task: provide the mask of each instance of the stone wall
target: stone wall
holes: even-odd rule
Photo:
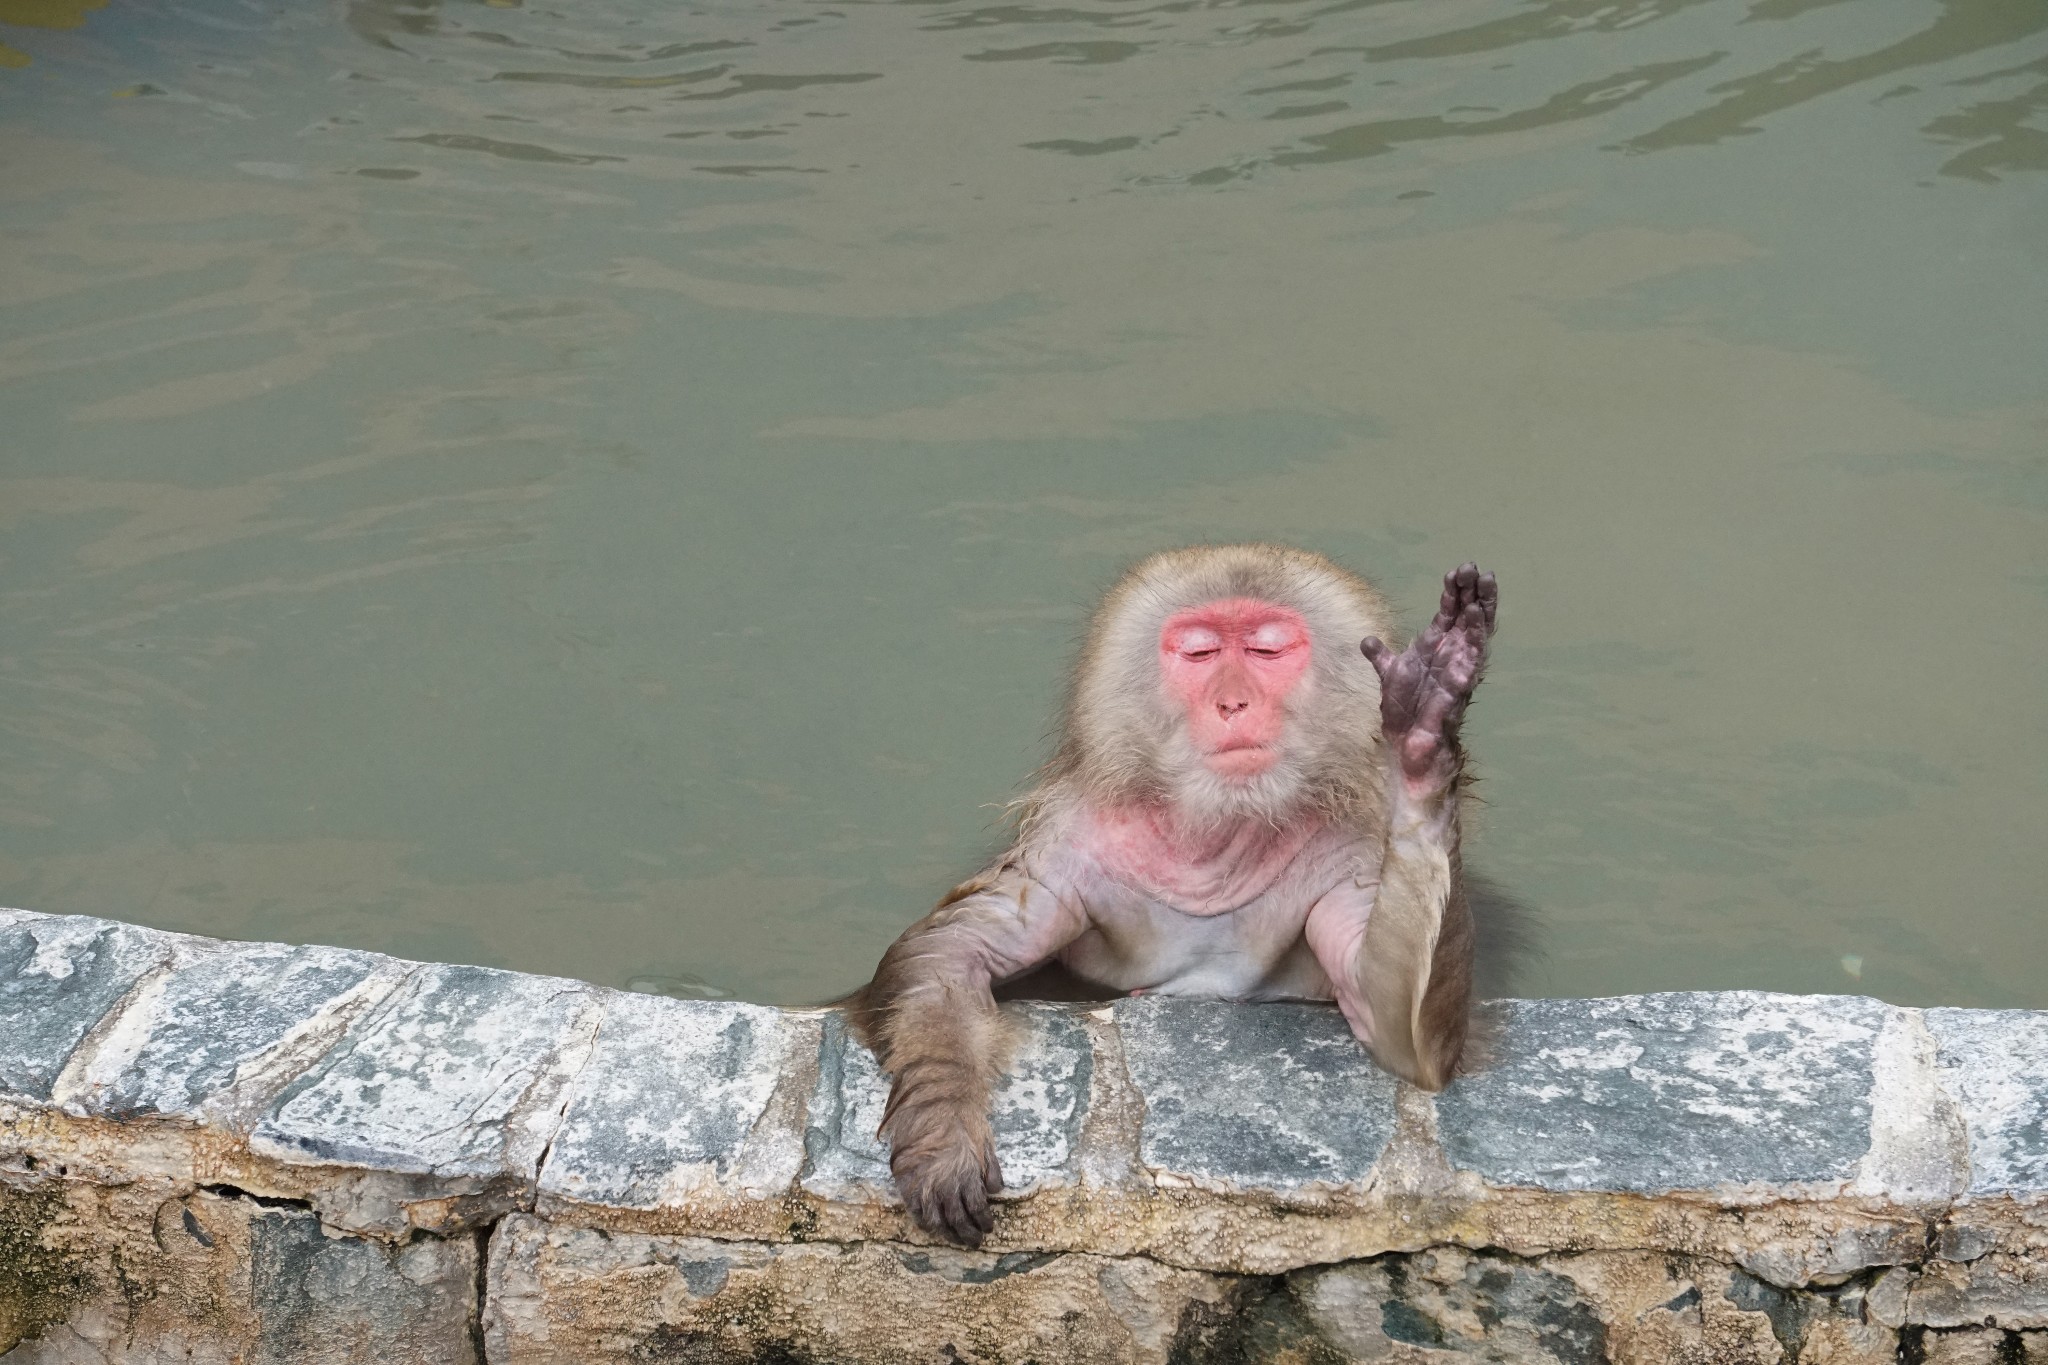
[[[0,910],[0,1355],[13,1362],[826,1362],[1702,1362],[2048,1362],[2048,1013],[1897,1009],[1869,999],[1737,993],[1503,1002],[1495,1061],[1435,1098],[1395,1083],[1368,1064],[1331,1008],[1139,999],[1104,1007],[1010,1006],[1017,1054],[996,1106],[1007,1192],[992,1239],[977,1253],[933,1243],[902,1218],[874,1132],[885,1091],[873,1061],[831,1013],[628,995],[570,981],[313,947],[220,943],[99,920]]]

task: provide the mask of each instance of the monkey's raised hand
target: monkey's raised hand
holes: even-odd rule
[[[1429,626],[1403,651],[1397,654],[1377,637],[1366,637],[1359,646],[1381,679],[1382,733],[1398,758],[1403,777],[1418,784],[1445,775],[1447,762],[1455,762],[1458,728],[1484,665],[1488,641],[1495,627],[1498,593],[1495,577],[1469,562],[1446,574],[1439,609]]]

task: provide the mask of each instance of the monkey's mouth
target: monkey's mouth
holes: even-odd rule
[[[1211,751],[1203,762],[1213,772],[1224,777],[1247,778],[1259,776],[1271,768],[1276,760],[1276,754],[1270,745],[1250,740],[1237,740]]]

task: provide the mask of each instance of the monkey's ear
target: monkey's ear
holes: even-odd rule
[[[1360,991],[1371,1011],[1371,1053],[1382,1066],[1425,1090],[1440,1090],[1456,1075],[1469,1024],[1474,935],[1471,916],[1446,855],[1389,860],[1365,934],[1357,967]]]

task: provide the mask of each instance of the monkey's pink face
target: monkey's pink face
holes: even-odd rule
[[[1287,716],[1286,698],[1298,686],[1311,658],[1310,636],[1302,616],[1290,609],[1256,599],[1232,597],[1179,612],[1165,622],[1160,639],[1162,675],[1167,693],[1184,709],[1190,737],[1210,771],[1227,778],[1253,778],[1273,767]]]

